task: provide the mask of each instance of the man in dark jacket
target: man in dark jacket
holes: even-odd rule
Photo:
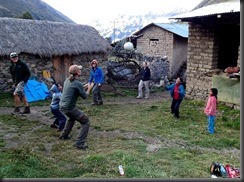
[[[10,58],[12,63],[10,67],[10,72],[12,76],[13,81],[15,88],[13,95],[14,95],[15,107],[14,112],[13,110],[12,114],[16,114],[20,113],[20,109],[19,108],[22,100],[23,104],[24,102],[25,107],[24,111],[21,113],[26,114],[30,113],[29,103],[27,102],[24,91],[24,87],[26,83],[27,83],[30,76],[30,71],[27,65],[22,61],[18,58],[18,54],[16,52],[12,52],[10,55]]]
[[[150,70],[148,66],[148,64],[145,60],[145,62],[143,62],[143,68],[141,70],[141,77],[138,87],[138,94],[137,98],[139,99],[143,97],[143,92],[142,90],[144,86],[145,88],[145,99],[148,99],[149,97],[150,90],[149,89],[149,83],[151,75]]]

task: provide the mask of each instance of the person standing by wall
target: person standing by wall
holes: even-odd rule
[[[11,62],[10,71],[15,88],[13,95],[14,97],[15,108],[12,114],[20,114],[18,113],[26,114],[30,113],[30,109],[29,104],[25,96],[24,87],[30,77],[31,74],[29,69],[25,62],[21,61],[19,58],[17,53],[16,52],[12,52],[10,55]],[[24,103],[25,107],[23,112],[20,112],[20,109],[21,101]]]
[[[140,75],[141,73],[141,77],[138,87],[138,94],[137,99],[141,99],[143,96],[143,86],[145,89],[145,99],[148,99],[149,97],[150,91],[149,86],[149,82],[151,75],[150,68],[149,70],[148,64],[145,60],[143,63],[143,68],[141,70]]]
[[[66,117],[64,115],[61,111],[59,105],[62,94],[62,86],[58,83],[54,84],[53,84],[50,90],[52,94],[52,100],[50,106],[51,113],[54,115],[55,119],[55,121],[49,126],[52,128],[58,128],[58,132],[59,132],[63,131],[66,121]]]
[[[214,127],[215,125],[215,121],[217,106],[217,98],[218,90],[215,88],[211,88],[209,92],[209,95],[206,106],[204,110],[204,112],[207,116],[208,120],[208,124],[207,129],[210,134],[213,134],[215,131]]]
[[[84,89],[83,84],[79,81],[78,77],[79,78],[81,74],[81,70],[82,66],[75,65],[71,65],[69,68],[70,77],[65,80],[64,84],[63,91],[60,102],[60,107],[63,113],[69,118],[62,133],[59,137],[62,140],[66,140],[70,138],[69,134],[70,134],[74,125],[75,121],[78,121],[81,125],[82,126],[80,131],[78,134],[75,144],[74,144],[77,149],[82,149],[84,150],[88,148],[87,142],[87,137],[90,125],[88,116],[84,114],[81,110],[76,107],[76,102],[79,97],[86,99],[88,95]]]
[[[179,108],[182,101],[185,96],[185,90],[183,80],[182,78],[178,77],[176,80],[176,82],[170,85],[166,86],[166,90],[169,90],[170,92],[170,94],[172,98],[171,109],[171,113],[175,115],[173,116],[178,119],[179,117]]]
[[[89,86],[90,85],[93,85],[92,91],[93,97],[93,101],[92,105],[103,105],[103,102],[101,94],[101,89],[102,85],[104,82],[104,75],[101,67],[98,66],[98,62],[95,58],[93,61],[92,59],[91,66],[90,77],[88,81]],[[94,84],[91,83],[93,82]]]

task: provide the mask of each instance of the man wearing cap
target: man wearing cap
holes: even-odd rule
[[[22,61],[18,58],[18,54],[16,52],[12,52],[10,55],[11,62],[10,71],[13,81],[15,88],[13,95],[14,95],[15,107],[14,112],[13,110],[12,114],[16,114],[20,113],[20,108],[21,101],[24,103],[25,107],[24,111],[21,113],[26,114],[30,113],[30,108],[25,96],[24,89],[25,84],[27,83],[29,78],[31,74],[29,69],[27,65]]]
[[[75,122],[76,121],[78,121],[81,125],[82,126],[80,131],[77,137],[75,144],[74,144],[77,149],[81,149],[84,150],[88,148],[87,142],[86,142],[89,129],[90,125],[89,124],[89,119],[81,110],[76,107],[76,102],[79,97],[86,99],[88,95],[84,89],[83,85],[78,78],[81,74],[81,70],[82,66],[75,65],[71,65],[69,69],[70,76],[65,80],[64,84],[63,91],[60,102],[60,107],[63,112],[69,119],[66,123],[63,131],[59,138],[63,140],[67,140],[71,137],[69,135],[72,129]]]
[[[103,105],[103,102],[101,94],[101,87],[104,82],[104,75],[102,70],[103,69],[98,66],[98,62],[96,59],[92,60],[91,65],[90,77],[88,81],[88,85],[92,85],[93,82],[94,84],[94,85],[92,89],[93,97],[93,101],[92,105]]]

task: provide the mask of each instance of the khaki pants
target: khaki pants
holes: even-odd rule
[[[149,82],[151,81],[147,80],[149,81],[144,81],[140,80],[138,87],[138,97],[143,97],[143,90],[142,90],[144,86],[145,90],[145,98],[149,98],[150,91],[149,88]]]

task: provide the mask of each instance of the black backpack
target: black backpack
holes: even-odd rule
[[[228,176],[225,168],[223,165],[217,162],[212,162],[211,166],[210,167],[210,174],[213,175],[217,176],[218,177],[224,177],[224,178]]]

